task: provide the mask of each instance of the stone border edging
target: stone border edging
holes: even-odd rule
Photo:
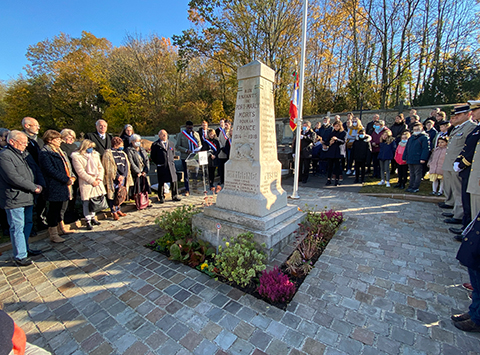
[[[421,195],[401,194],[394,194],[374,193],[361,193],[364,195],[374,197],[378,197],[396,199],[415,201],[425,202],[436,203],[442,202],[446,199],[444,197],[440,197],[428,196]]]

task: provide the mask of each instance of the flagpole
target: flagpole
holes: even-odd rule
[[[306,47],[307,27],[308,0],[304,0],[303,9],[302,35],[301,56],[300,69],[298,103],[298,117],[296,120],[295,156],[294,167],[294,182],[292,195],[290,197],[293,199],[299,199],[298,190],[299,173],[300,155],[300,132],[302,128],[303,116],[303,96],[304,82],[305,60]]]

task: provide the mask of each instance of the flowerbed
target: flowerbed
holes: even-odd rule
[[[296,248],[284,264],[267,272],[265,263],[266,255],[262,250],[265,246],[254,242],[254,236],[250,233],[245,233],[224,241],[226,245],[218,247],[218,252],[208,243],[198,238],[198,232],[193,230],[191,222],[192,217],[201,210],[192,206],[182,206],[170,212],[164,212],[155,222],[165,231],[165,235],[145,246],[166,255],[170,260],[178,261],[200,270],[208,275],[261,299],[277,307],[285,310],[287,306],[323,251],[338,229],[343,220],[343,213],[330,210],[316,212],[307,208],[305,221],[300,224],[297,233]]]

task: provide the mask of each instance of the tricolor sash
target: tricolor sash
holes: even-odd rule
[[[199,145],[198,145],[197,141],[184,130],[182,132],[185,137],[189,140],[189,143],[190,147],[188,148],[194,148],[189,150],[193,151],[196,147],[197,149]]]
[[[219,129],[222,133],[226,141],[227,139],[228,141],[228,137],[224,129],[220,127],[219,128]]]
[[[217,149],[216,146],[211,142],[207,139],[205,139],[205,141],[216,153]]]

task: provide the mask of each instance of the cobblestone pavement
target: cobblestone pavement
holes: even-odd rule
[[[337,209],[346,213],[346,221],[301,287],[286,312],[280,310],[185,266],[171,262],[163,256],[142,246],[159,234],[153,220],[162,210],[174,206],[171,202],[138,212],[132,212],[118,222],[105,221],[91,232],[82,230],[68,238],[64,244],[52,245],[46,240],[35,243],[34,248],[51,249],[35,259],[33,266],[19,268],[11,264],[9,251],[0,257],[0,298],[5,304],[5,309],[26,332],[30,341],[59,355],[102,354],[330,354],[480,354],[480,334],[467,334],[456,329],[448,317],[454,312],[465,311],[469,304],[468,294],[460,285],[469,280],[466,271],[454,258],[459,244],[453,241],[440,217],[441,210],[434,204],[367,197],[360,194],[320,189],[300,188],[301,199],[293,202],[300,206],[307,204]],[[190,197],[182,201],[200,203],[200,198]]]

